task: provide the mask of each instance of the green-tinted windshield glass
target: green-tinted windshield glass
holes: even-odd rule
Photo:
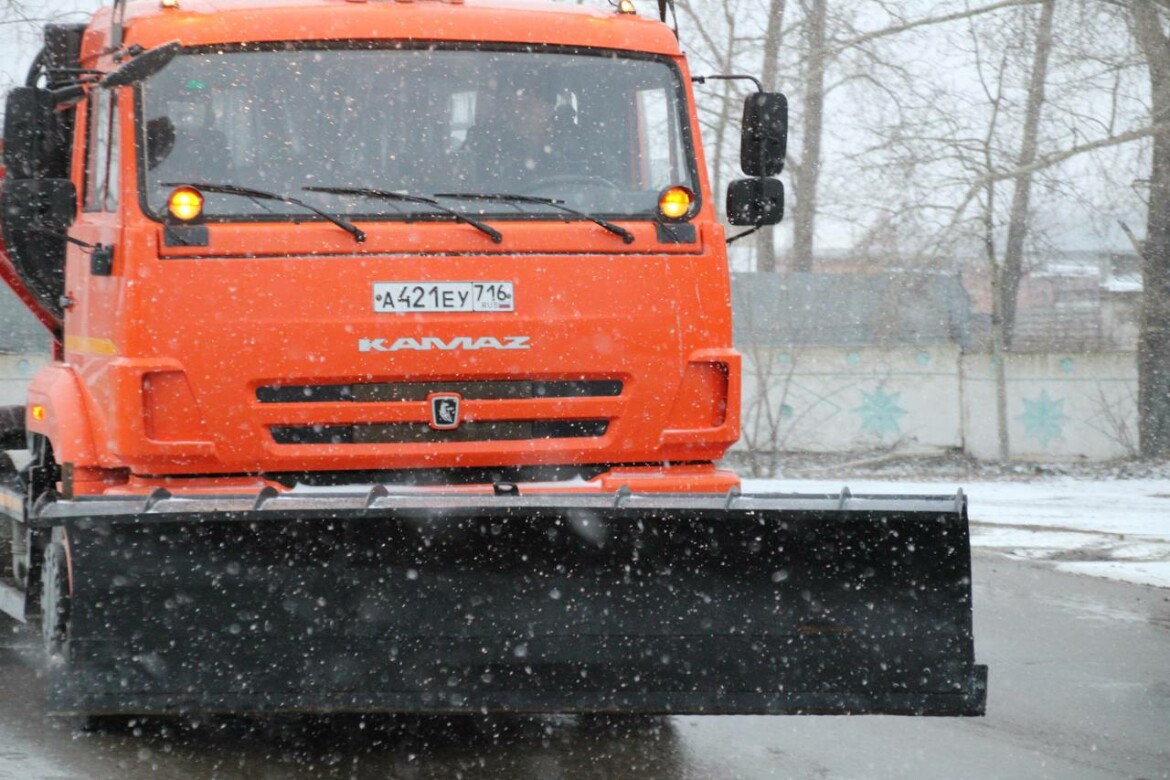
[[[308,187],[371,188],[426,196],[435,193],[518,193],[559,199],[571,206],[594,214],[648,216],[654,213],[659,191],[672,184],[696,187],[679,75],[668,61],[577,54],[433,49],[310,49],[187,53],[142,85],[145,189],[150,211],[162,213],[171,182],[201,182],[236,185],[298,197],[336,214],[380,218],[430,212],[426,205],[304,190]],[[208,194],[207,216],[305,216],[304,208],[273,201],[255,201],[239,195]],[[538,205],[454,198],[442,201],[451,208],[503,217],[554,211]]]

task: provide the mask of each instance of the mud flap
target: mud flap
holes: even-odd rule
[[[962,497],[557,495],[483,496],[393,495],[377,487],[361,497],[336,493],[180,498],[161,493],[147,500],[63,500],[45,509],[36,522],[66,526],[73,581],[66,663],[54,666],[50,707],[61,713],[328,711],[983,714],[987,668],[974,665],[969,548],[965,501]]]

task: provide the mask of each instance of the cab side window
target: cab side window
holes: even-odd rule
[[[87,109],[88,117],[84,208],[86,212],[114,211],[117,207],[118,184],[119,180],[118,125],[116,94],[109,90],[95,89],[90,93]]]

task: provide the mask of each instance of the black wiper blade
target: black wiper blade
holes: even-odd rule
[[[590,221],[610,232],[621,237],[626,244],[634,243],[635,238],[633,234],[624,228],[600,217],[566,206],[562,201],[543,197],[506,193],[436,193],[435,198],[446,198],[476,200],[492,200],[505,202],[528,203],[550,206],[570,214]]]
[[[330,194],[363,196],[391,201],[418,203],[429,205],[453,217],[458,221],[472,226],[489,236],[494,243],[500,243],[503,239],[502,233],[490,226],[457,210],[445,206],[432,198],[399,192],[367,188],[349,187],[307,186],[302,188],[307,191],[320,192]]]
[[[356,241],[360,243],[366,241],[366,235],[360,228],[345,220],[308,203],[294,197],[257,189],[235,185],[200,182],[159,182],[163,186],[188,186],[204,192],[234,195],[256,199],[277,201],[299,206],[308,210],[322,217],[353,235]]]

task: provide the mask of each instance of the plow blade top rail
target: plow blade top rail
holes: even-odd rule
[[[62,500],[41,506],[32,523],[64,528],[72,581],[62,662],[51,664],[51,701],[54,711],[87,713],[328,711],[983,714],[987,668],[975,665],[971,624],[970,554],[965,499],[958,496],[751,495],[551,494],[489,496],[392,492],[380,486],[369,490],[321,489],[244,495],[123,497]]]

